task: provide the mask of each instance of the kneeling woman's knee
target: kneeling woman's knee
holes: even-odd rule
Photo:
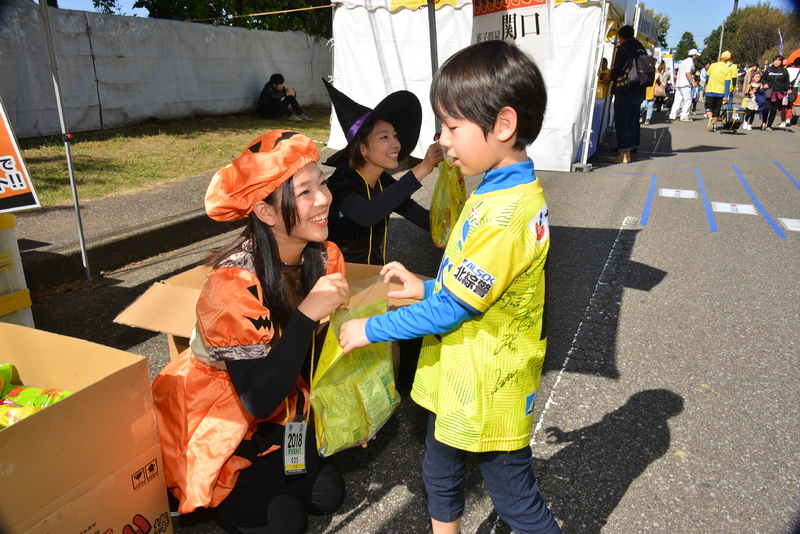
[[[320,470],[317,480],[314,485],[314,489],[312,499],[312,505],[309,513],[316,515],[325,515],[336,512],[343,504],[346,492],[344,479],[338,468],[333,463],[327,463]]]

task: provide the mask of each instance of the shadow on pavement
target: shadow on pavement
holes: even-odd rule
[[[568,444],[547,460],[534,460],[534,471],[537,475],[542,493],[550,503],[552,512],[564,522],[562,527],[564,534],[598,534],[632,482],[638,478],[651,463],[661,457],[669,450],[671,438],[668,420],[684,411],[684,402],[682,397],[664,388],[638,392],[631,397],[626,404],[604,416],[601,421],[586,427],[566,432],[554,426],[546,429],[550,442]]]

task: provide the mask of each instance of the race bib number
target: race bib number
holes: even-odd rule
[[[303,422],[287,422],[285,427],[284,450],[284,460],[285,474],[289,475],[294,474],[306,473],[305,457],[306,437],[307,423]]]

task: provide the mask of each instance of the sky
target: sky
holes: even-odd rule
[[[675,48],[686,30],[692,33],[698,46],[702,49],[704,39],[726,19],[733,9],[734,0],[644,0],[645,7],[653,9],[657,13],[661,13],[670,16],[671,27],[667,37],[668,45]],[[59,0],[60,8],[94,11],[92,0]],[[147,17],[148,13],[146,9],[132,9],[135,0],[121,0],[123,14]],[[785,10],[798,9],[799,0],[762,0],[768,2],[773,6]],[[739,0],[739,10],[748,5],[756,5],[759,0]]]
[[[656,13],[661,13],[670,17],[670,29],[667,35],[668,45],[673,48],[677,46],[684,32],[691,32],[699,49],[703,49],[703,40],[709,36],[714,29],[718,28],[732,11],[735,0],[643,0],[646,8],[652,9]],[[763,4],[768,2],[774,7],[787,10],[797,9],[798,0],[763,0]],[[738,5],[739,10],[749,5],[756,5],[758,0],[739,0]]]

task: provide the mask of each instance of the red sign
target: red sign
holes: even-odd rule
[[[40,207],[40,205],[19,150],[4,108],[0,102],[0,154],[0,212],[14,211],[24,209]]]
[[[546,5],[546,0],[473,0],[473,14],[476,16],[525,7],[542,7]]]

